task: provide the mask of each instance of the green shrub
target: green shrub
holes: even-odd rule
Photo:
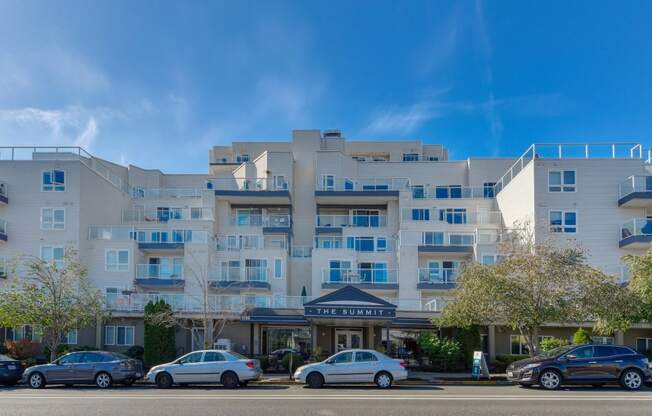
[[[459,363],[463,358],[463,353],[460,344],[456,341],[451,339],[438,337],[431,333],[422,332],[418,337],[417,342],[421,351],[427,356],[431,363],[431,365],[435,371],[448,371],[452,364]]]
[[[473,325],[467,328],[459,328],[454,338],[460,345],[463,357],[465,369],[469,369],[473,361],[473,352],[481,350],[481,338],[478,326]]]
[[[574,333],[573,338],[573,344],[587,344],[591,343],[591,337],[589,332],[582,328],[580,328]]]
[[[150,302],[146,305],[145,310],[144,350],[142,358],[146,365],[150,367],[156,365],[172,361],[176,358],[175,335],[175,327],[152,321],[151,317],[155,315],[169,313],[172,309],[165,301],[161,300],[157,302]]]
[[[125,351],[124,350],[124,355],[128,356],[128,357],[139,360],[143,361],[144,352],[144,348],[141,346],[136,345],[129,348]]]
[[[302,356],[298,354],[294,353],[288,353],[283,357],[282,362],[283,367],[287,369],[293,373],[296,369],[304,364],[304,360]],[[288,368],[290,367],[290,358],[292,355],[292,369]]]
[[[556,338],[544,338],[539,345],[540,351],[544,352],[569,344],[568,340],[564,339]]]
[[[259,357],[255,357],[259,360],[261,369],[264,371],[266,371],[270,366],[270,360],[268,356],[257,356]]]

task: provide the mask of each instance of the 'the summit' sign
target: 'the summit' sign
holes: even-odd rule
[[[373,319],[386,319],[395,317],[395,308],[383,307],[339,307],[306,306],[304,310],[304,315],[307,317],[333,317],[340,318]]]

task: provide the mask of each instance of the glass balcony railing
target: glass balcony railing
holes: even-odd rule
[[[433,284],[454,284],[457,282],[458,270],[457,268],[422,268],[418,269],[419,277],[418,283]]]
[[[285,239],[273,238],[269,236],[251,235],[234,235],[232,236],[221,236],[215,237],[215,250],[220,251],[258,250],[268,249],[273,250],[283,250],[287,248],[287,242]]]
[[[481,187],[447,185],[449,186],[436,186],[412,187],[412,199],[471,199],[492,198],[494,197],[493,186]]]
[[[404,231],[406,230],[400,232],[400,244],[407,246],[473,246],[475,243],[475,233],[454,233],[435,231]]]
[[[213,269],[210,275],[212,280],[222,282],[269,282],[269,268],[265,267],[255,267],[247,266],[245,267],[218,267]]]
[[[648,192],[652,193],[652,175],[636,175],[630,177],[619,185],[619,198],[623,198],[633,193],[644,192]]]
[[[237,214],[231,216],[231,225],[241,226],[266,227],[290,227],[290,214]]]
[[[0,219],[0,234],[7,236],[7,221],[3,219]]]
[[[89,226],[89,240],[106,240],[127,241],[132,240],[141,243],[207,243],[209,238],[208,232],[204,230],[178,229],[169,230],[151,229],[140,229],[135,227],[125,226]]]
[[[387,215],[347,215],[343,214],[339,215],[320,214],[316,216],[316,221],[317,227],[381,227],[387,226]]]
[[[6,182],[2,181],[0,181],[0,196],[5,197],[3,198],[8,198],[8,185]]]
[[[209,208],[199,207],[192,208],[176,208],[154,209],[147,210],[137,209],[124,209],[122,217],[124,223],[136,222],[153,223],[165,223],[173,221],[213,221],[213,210]]]
[[[133,187],[130,192],[132,199],[172,199],[195,198],[201,198],[203,190],[196,188],[145,188]]]
[[[289,191],[289,184],[283,179],[277,178],[217,178],[206,180],[206,188],[210,190],[247,191]]]
[[[366,269],[360,268],[356,269],[344,268],[328,268],[326,269],[322,269],[322,283],[363,284],[398,284],[398,270],[394,269]]]
[[[378,237],[366,236],[362,237],[358,236],[337,236],[319,235],[314,237],[314,249],[335,250],[339,249],[352,250],[359,252],[386,252],[393,251],[395,247],[395,243],[393,239],[385,237]]]
[[[317,180],[316,191],[402,191],[409,190],[409,178],[341,178],[330,176],[323,176]]]
[[[639,236],[645,236],[652,235],[652,218],[637,218],[629,221],[621,225],[621,233],[620,237],[622,241],[630,237]]]
[[[137,279],[183,279],[183,265],[180,264],[171,266],[156,264],[137,264]]]

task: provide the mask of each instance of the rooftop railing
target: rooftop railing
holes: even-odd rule
[[[408,178],[353,178],[323,177],[317,179],[316,190],[321,191],[400,191],[409,190],[409,186],[410,182]]]
[[[12,146],[10,147],[0,147],[0,160],[17,161],[21,160],[28,161],[47,161],[51,160],[60,161],[65,161],[78,160],[92,170],[109,182],[115,187],[124,192],[129,192],[129,186],[127,182],[123,180],[121,176],[115,172],[105,164],[80,147],[74,146],[58,146],[54,147],[36,146]]]
[[[644,153],[641,145],[636,143],[589,143],[579,144],[569,143],[567,144],[532,144],[516,161],[508,170],[496,183],[494,187],[496,195],[526,166],[533,160],[544,159],[643,159]]]
[[[637,192],[652,192],[652,175],[635,175],[631,176],[626,180],[619,184],[619,198],[622,198],[632,193]]]
[[[172,199],[195,198],[201,198],[203,190],[195,188],[145,188],[135,187],[131,189],[131,197],[134,199]]]
[[[289,188],[287,181],[273,178],[214,178],[206,181],[206,188],[210,190],[250,191],[287,191]]]
[[[326,268],[322,270],[322,283],[333,284],[372,284],[376,285],[391,284],[398,284],[398,269],[366,269],[360,268],[356,269],[344,268]]]

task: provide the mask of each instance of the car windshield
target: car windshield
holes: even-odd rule
[[[0,361],[15,361],[14,359],[5,355],[0,354]]]
[[[564,346],[558,347],[548,351],[545,351],[540,353],[535,357],[542,358],[552,358],[561,355],[566,352],[575,347],[577,347],[574,345],[568,345]]]

